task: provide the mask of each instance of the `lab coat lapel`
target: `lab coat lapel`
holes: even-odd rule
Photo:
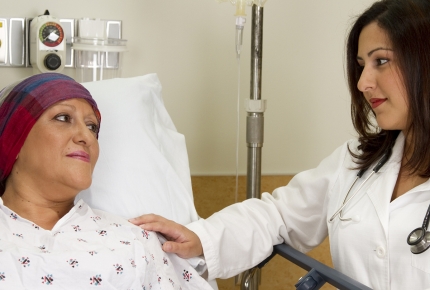
[[[392,150],[392,155],[386,164],[382,167],[371,185],[366,192],[375,209],[386,236],[388,238],[389,215],[391,198],[397,179],[400,168],[403,151],[404,137],[402,133],[400,133]]]
[[[383,172],[380,171],[378,178],[374,182],[367,191],[367,194],[375,210],[385,234],[387,238],[388,236],[389,214],[391,197],[397,178],[397,174],[393,174],[392,170],[390,169]]]

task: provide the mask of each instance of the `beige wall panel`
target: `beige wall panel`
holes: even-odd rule
[[[86,17],[123,20],[123,37],[128,40],[129,51],[124,55],[123,77],[127,77],[156,72],[162,81],[165,103],[179,131],[186,135],[192,174],[198,175],[230,175],[235,173],[238,66],[235,55],[235,7],[229,3],[218,3],[214,0],[79,0],[72,1],[22,0],[8,1],[0,0],[0,17],[33,17],[43,13],[46,8],[57,18],[75,18]],[[345,141],[354,135],[349,117],[349,102],[344,73],[344,37],[353,17],[374,0],[267,0],[264,10],[263,78],[262,96],[269,101],[265,116],[265,141],[263,151],[263,174],[284,174],[295,173],[314,166],[324,157]],[[240,68],[241,76],[240,83],[241,99],[249,98],[251,11],[248,6]],[[0,68],[0,87],[32,73],[32,69]],[[239,171],[242,175],[246,172],[245,113],[241,107]],[[66,74],[73,75],[73,70],[65,69]]]

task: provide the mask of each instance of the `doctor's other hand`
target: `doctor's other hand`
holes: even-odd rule
[[[162,248],[165,252],[174,253],[183,258],[190,258],[202,255],[203,253],[202,243],[197,235],[186,227],[175,222],[154,214],[147,214],[129,220],[129,222],[141,227],[142,229],[161,233],[168,241],[163,244]]]

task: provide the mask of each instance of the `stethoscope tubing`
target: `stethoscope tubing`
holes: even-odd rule
[[[426,213],[425,218],[424,217],[422,228],[426,230],[427,230],[429,224],[430,210],[430,204],[429,206]]]
[[[357,190],[347,199],[349,193],[357,181],[360,177],[358,174],[353,183],[349,189],[347,194],[344,200],[342,205],[333,215],[329,220],[329,222],[332,222],[336,217],[337,216],[341,214],[341,212],[353,197],[355,197],[360,190],[367,181],[375,172],[374,169],[370,175],[363,181]]]
[[[342,220],[351,220],[349,219],[342,219],[341,216],[341,212],[352,198],[357,195],[357,194],[366,183],[369,179],[372,176],[379,171],[382,166],[386,163],[391,155],[392,151],[391,147],[387,152],[386,151],[373,169],[371,173],[361,184],[357,190],[353,193],[351,197],[347,198],[351,190],[356,183],[358,179],[362,177],[363,175],[367,170],[367,168],[363,169],[362,169],[358,172],[357,176],[354,181],[351,185],[340,208],[337,210],[329,220],[329,222],[332,222],[339,214],[339,219]]]

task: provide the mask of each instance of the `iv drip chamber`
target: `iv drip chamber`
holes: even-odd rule
[[[235,36],[236,52],[237,59],[241,58],[240,57],[241,50],[243,41],[243,32],[244,26],[246,22],[246,18],[244,17],[239,16],[237,17],[236,18],[236,32]]]

